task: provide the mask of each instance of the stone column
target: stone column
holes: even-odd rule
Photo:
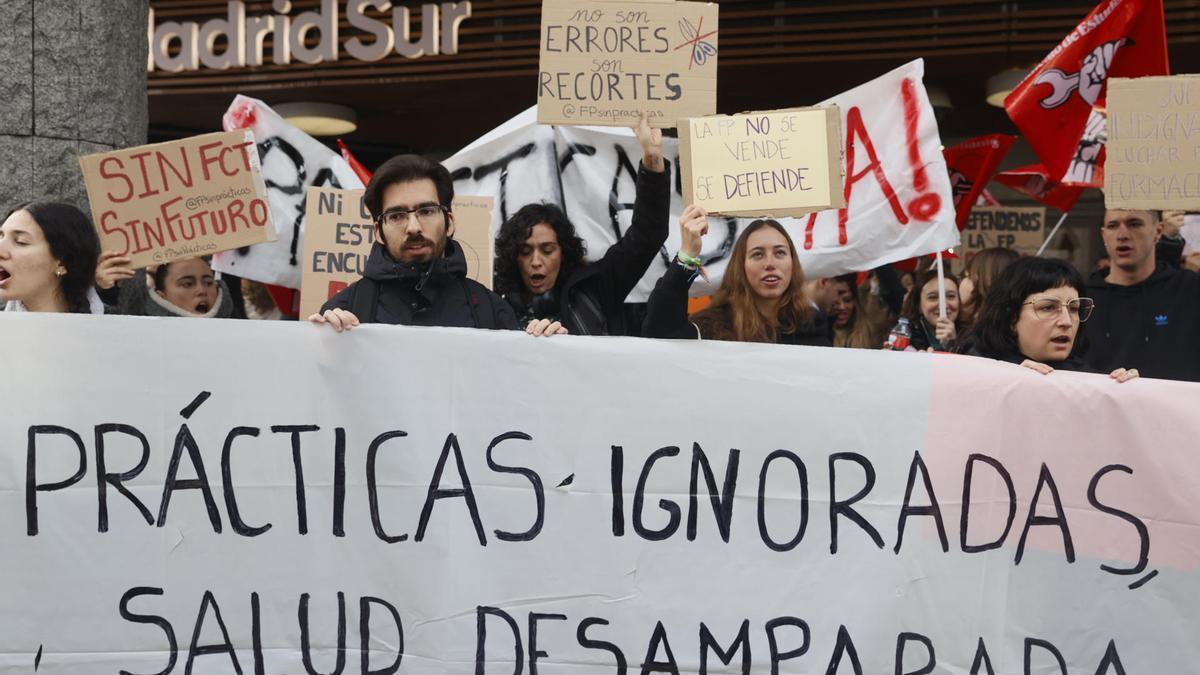
[[[0,0],[0,217],[17,204],[31,200],[67,201],[87,210],[86,195],[78,163],[78,156],[146,143],[148,118],[146,81],[148,0]]]

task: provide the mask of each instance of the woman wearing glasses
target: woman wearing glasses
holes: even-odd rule
[[[1070,263],[1056,259],[1026,257],[1008,266],[992,286],[978,315],[977,322],[963,341],[960,353],[997,359],[1021,365],[1046,375],[1056,369],[1091,372],[1080,357],[1083,347],[1078,339],[1080,326],[1091,314],[1095,302],[1080,295],[1085,289],[1084,279]],[[1119,368],[1109,374],[1114,379],[1121,383],[1139,376],[1135,369]]]

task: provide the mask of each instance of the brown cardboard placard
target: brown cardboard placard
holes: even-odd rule
[[[375,237],[374,222],[362,199],[365,190],[311,187],[307,190],[304,223],[304,250],[302,259],[299,315],[303,318],[317,312],[328,299],[361,277]]]
[[[778,110],[684,119],[679,126],[680,166],[684,203],[699,205],[714,214],[747,217],[770,217],[801,216],[811,212],[844,206],[840,113],[836,106]]]
[[[342,189],[309,187],[306,198],[304,249],[301,278],[300,317],[306,317],[318,311],[329,298],[360,278],[375,240],[374,222],[363,201],[364,189]],[[492,283],[493,247],[490,229],[494,197],[455,196],[452,209],[455,225],[454,239],[463,246],[469,277],[491,289]]]
[[[1108,81],[1107,104],[1107,135],[1104,191],[1107,208],[1200,210],[1200,75],[1177,75],[1164,77],[1113,78]]]
[[[956,250],[964,264],[976,253],[983,249],[993,247],[1011,248],[1027,254],[1034,254],[1045,240],[1046,207],[1036,207],[980,206],[972,209],[967,223],[962,232],[962,251]]]
[[[462,246],[468,269],[468,277],[491,289],[493,285],[494,239],[491,232],[492,217],[496,198],[489,196],[456,195],[453,201],[453,209],[455,228],[454,239]]]
[[[275,240],[276,236],[253,134],[248,130],[235,130],[79,157],[95,226],[100,237],[102,250],[113,250],[131,257],[134,269]]]
[[[538,89],[538,123],[568,125],[634,126],[643,110],[649,113],[651,126],[665,128],[675,127],[679,119],[716,113],[719,5],[713,3],[660,0],[627,1],[613,0],[542,0]]]

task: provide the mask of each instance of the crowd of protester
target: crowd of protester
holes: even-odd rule
[[[1184,260],[1177,213],[1108,210],[1100,229],[1108,262],[1085,279],[1068,261],[1022,256],[1008,249],[985,249],[968,260],[962,279],[928,262],[911,274],[889,267],[825,279],[806,279],[792,239],[781,224],[768,218],[754,221],[737,238],[720,285],[706,308],[688,315],[689,288],[705,271],[700,255],[709,214],[689,204],[679,219],[680,248],[653,289],[641,321],[633,321],[624,300],[649,268],[668,236],[670,188],[661,135],[643,120],[634,130],[643,147],[631,227],[594,262],[586,262],[586,246],[563,211],[552,204],[527,204],[502,224],[497,237],[494,291],[468,277],[464,252],[454,239],[453,180],[442,165],[415,155],[398,155],[380,167],[366,188],[364,201],[376,224],[376,238],[361,279],[341,291],[307,320],[340,332],[368,323],[526,330],[530,335],[638,335],[651,338],[704,339],[866,349],[882,349],[894,324],[906,324],[910,350],[956,353],[1011,362],[1045,374],[1057,370],[1106,373],[1119,382],[1142,376],[1200,382],[1200,294],[1199,253]],[[145,316],[273,319],[282,316],[260,285],[244,281],[229,288],[204,258],[180,260],[143,270],[131,270],[129,258],[101,248],[88,216],[68,204],[39,202],[13,208],[0,227],[0,301],[6,311],[109,313]]]

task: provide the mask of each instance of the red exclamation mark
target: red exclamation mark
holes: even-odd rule
[[[902,98],[905,110],[905,127],[909,158],[913,169],[913,186],[919,194],[908,205],[908,211],[915,220],[930,222],[941,208],[941,196],[935,193],[926,192],[929,187],[928,175],[920,153],[918,132],[920,119],[920,111],[915,81],[907,77],[902,83]]]
[[[848,242],[847,226],[849,219],[849,212],[855,184],[871,175],[875,178],[899,224],[906,225],[909,220],[898,197],[885,171],[872,139],[863,119],[861,111],[857,106],[853,106],[846,112],[844,158],[846,175],[843,194],[846,205],[838,211],[838,245],[845,246]],[[813,247],[813,231],[819,211],[809,214],[805,232],[804,249],[810,251]],[[856,160],[856,149],[860,143],[868,159],[867,166],[855,172]]]

